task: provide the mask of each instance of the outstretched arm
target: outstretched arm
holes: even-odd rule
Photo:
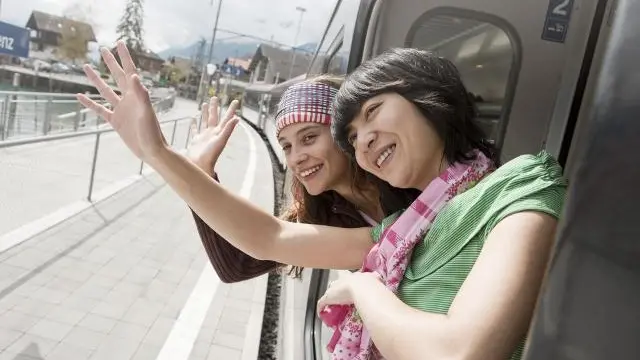
[[[198,233],[210,261],[219,278],[225,283],[232,283],[247,280],[262,275],[278,268],[283,265],[270,260],[260,260],[254,258],[235,247],[217,233],[208,225],[192,210],[192,214],[195,222]],[[218,181],[217,175],[213,174],[214,180]]]
[[[372,244],[368,228],[348,229],[317,225],[293,223],[283,221],[265,212],[246,200],[228,191],[220,186],[181,155],[169,149],[165,149],[156,153],[148,162],[209,226],[241,250],[257,259],[270,260],[292,265],[320,268],[352,269],[359,267]]]
[[[221,281],[229,283],[247,280],[271,271],[282,266],[274,261],[256,259],[238,249],[217,233],[199,217],[196,213],[191,210],[199,236],[211,263]],[[196,128],[195,121],[191,132],[192,136],[186,154],[187,158],[219,183],[217,175],[214,171],[217,161],[228,141],[228,137],[222,136],[224,128],[218,118],[219,101],[215,96],[210,102],[203,104],[200,129]],[[230,105],[223,119],[228,119],[234,115],[238,106],[238,101],[234,100]]]
[[[354,269],[359,266],[372,245],[368,228],[346,229],[315,225],[291,223],[280,220],[220,186],[213,179],[183,156],[172,150],[166,143],[151,105],[148,93],[135,72],[135,66],[124,43],[120,41],[117,46],[123,68],[119,66],[112,54],[106,49],[102,49],[102,56],[123,93],[122,98],[114,93],[92,68],[85,66],[85,71],[89,79],[106,99],[113,105],[113,112],[78,93],[78,99],[87,107],[92,109],[109,122],[123,141],[136,156],[154,168],[183,200],[213,229],[239,249],[258,259],[271,260],[287,264],[320,268]],[[229,137],[238,120],[235,116],[222,124],[223,136]]]

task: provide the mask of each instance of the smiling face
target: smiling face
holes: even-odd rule
[[[464,85],[457,69],[452,62],[427,51],[409,48],[394,48],[364,62],[349,75],[334,98],[332,130],[334,138],[343,150],[355,156],[360,166],[369,172],[397,187],[422,190],[450,164],[471,160],[472,151],[479,150],[499,164],[498,151],[474,120],[477,116],[476,108]]]
[[[348,138],[355,151],[356,159],[358,163],[362,168],[395,187],[404,188],[414,188],[422,190],[440,173],[445,162],[443,158],[444,143],[430,122],[426,119],[415,105],[396,93],[385,93],[371,98],[365,102],[358,113],[348,127]]]
[[[299,123],[290,125],[282,129],[278,137],[279,142],[285,154],[287,165],[293,171],[294,175],[303,185],[310,195],[318,195],[329,190],[334,190],[349,179],[349,166],[348,159],[335,144],[331,136],[330,128],[325,125],[309,123]]]

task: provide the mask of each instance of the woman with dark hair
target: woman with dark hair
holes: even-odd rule
[[[163,137],[146,89],[142,86],[123,42],[117,43],[124,70],[107,51],[102,54],[112,73],[122,74],[122,98],[115,94],[92,68],[84,67],[89,78],[114,109],[110,110],[79,93],[78,100],[107,120],[134,154],[154,168],[203,220],[239,249],[256,258],[303,266],[352,269],[364,264],[362,273],[349,274],[331,285],[318,306],[324,319],[338,328],[330,345],[335,359],[362,359],[377,355],[395,359],[490,359],[519,358],[550,250],[566,186],[559,166],[548,154],[522,156],[496,169],[496,154],[473,122],[473,105],[453,64],[422,50],[395,49],[365,63],[347,78],[336,98],[333,129],[337,139],[353,155],[362,168],[393,186],[422,191],[401,215],[396,213],[374,228],[344,228],[288,222],[276,218],[224,189],[187,159],[170,148]],[[227,132],[238,122],[234,117],[222,125]]]
[[[330,105],[344,78],[329,76],[319,76],[289,87],[282,95],[275,118],[277,137],[283,149],[288,168],[292,170],[291,204],[281,218],[287,221],[326,225],[348,228],[372,226],[377,225],[382,218],[410,204],[420,192],[409,189],[395,189],[386,184],[374,185],[362,170],[339,149],[332,139],[329,126],[331,122]],[[249,279],[284,266],[274,261],[256,259],[236,248],[212,229],[194,212],[193,214],[199,234],[212,265],[221,280],[228,283]],[[218,100],[212,97],[210,104],[204,104],[202,110],[204,129],[193,138],[187,152],[187,157],[202,170],[208,173],[218,182],[218,176],[213,170],[228,137],[221,136],[224,122],[232,117],[239,105],[237,101],[232,102],[223,121],[218,122]],[[301,274],[301,267],[293,266],[288,273],[298,278]],[[323,265],[331,268],[330,257]]]
[[[334,101],[333,138],[368,172],[396,187],[425,189],[407,210],[387,218],[370,232],[376,245],[367,256],[361,272],[347,275],[331,284],[318,305],[321,317],[337,330],[329,344],[335,359],[373,358],[412,359],[520,359],[526,335],[544,274],[566,188],[559,164],[547,153],[521,156],[499,167],[497,151],[474,121],[476,110],[455,66],[448,60],[418,49],[392,49],[365,63],[348,76]]]

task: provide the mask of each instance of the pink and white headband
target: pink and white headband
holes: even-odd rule
[[[276,136],[287,126],[298,123],[315,123],[322,124],[327,126],[331,124],[331,104],[338,90],[328,85],[320,83],[298,83],[288,88],[283,94],[279,103],[275,118],[276,120]]]

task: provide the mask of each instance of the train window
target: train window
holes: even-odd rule
[[[346,74],[348,62],[348,58],[346,58],[336,53],[330,59],[328,63],[326,72],[330,74],[341,75]]]
[[[462,78],[471,96],[475,99],[479,112],[478,121],[491,139],[500,143],[500,122],[508,117],[508,107],[504,105],[508,92],[512,92],[515,86],[515,81],[511,79],[515,61],[514,45],[505,31],[500,27],[490,22],[481,20],[466,11],[460,15],[450,8],[446,12],[440,12],[436,9],[426,13],[414,23],[407,39],[407,45],[414,48],[429,50],[452,61],[458,68]]]
[[[325,64],[323,68],[323,72],[339,75],[340,74],[346,74],[346,67],[347,63],[344,58],[339,52],[342,50],[344,42],[344,26],[343,26],[329,49],[329,55],[325,62]]]
[[[336,75],[342,75],[347,73],[347,63],[351,47],[352,40],[354,33],[354,28],[360,6],[360,0],[340,0],[337,5],[330,23],[326,29],[316,57],[313,60],[308,72],[310,76],[322,74],[327,72]]]

